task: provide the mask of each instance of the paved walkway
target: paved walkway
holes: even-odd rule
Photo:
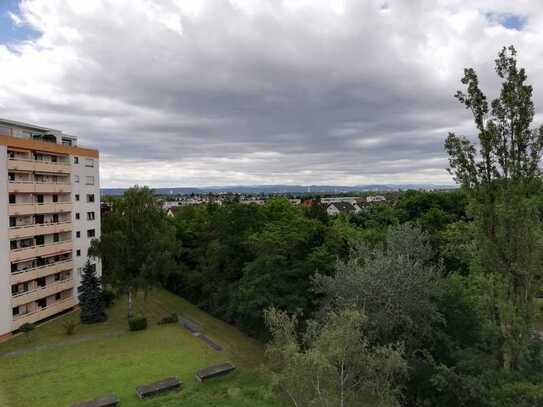
[[[120,331],[114,332],[108,332],[100,334],[84,336],[76,339],[66,340],[58,342],[51,344],[42,345],[31,347],[26,348],[15,351],[7,352],[0,353],[0,357],[14,357],[33,352],[39,352],[52,349],[75,345],[81,343],[103,338],[121,335],[126,332]]]

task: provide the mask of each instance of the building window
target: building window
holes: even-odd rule
[[[14,307],[12,310],[12,315],[14,316],[18,316],[19,314],[19,307],[17,306],[18,307]]]
[[[85,166],[88,167],[94,167],[94,160],[91,158],[86,158],[85,162]]]
[[[95,220],[95,212],[87,212],[87,220],[91,221]]]
[[[62,139],[62,144],[67,146],[71,146],[73,145],[72,140],[73,139],[63,138]]]
[[[62,300],[61,299],[61,294],[59,293],[58,292],[55,296],[55,300],[58,301]]]
[[[10,194],[9,197],[9,203],[11,204],[15,204],[16,202],[16,195],[14,194]]]
[[[80,201],[80,195],[79,194],[75,194],[75,201]]]
[[[94,194],[87,194],[87,203],[91,203],[95,202],[95,198]]]
[[[95,237],[95,231],[94,229],[91,229],[87,230],[87,236],[88,238],[92,238]]]
[[[80,238],[81,234],[81,232],[80,231],[76,231],[76,238]]]
[[[79,157],[75,156],[74,159],[74,164],[79,164]]]
[[[80,213],[76,213],[75,215],[75,219],[78,220],[80,219]]]
[[[78,249],[76,251],[76,256],[79,257],[81,256],[81,251],[82,250]]]
[[[86,185],[95,185],[95,180],[94,176],[86,176]]]
[[[80,182],[80,178],[79,175],[74,175],[74,183],[78,183]]]

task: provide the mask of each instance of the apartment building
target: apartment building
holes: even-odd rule
[[[92,239],[100,237],[99,155],[97,150],[78,147],[76,138],[60,131],[24,123],[0,119],[0,337],[8,335],[26,322],[34,323],[77,306],[81,274]],[[91,261],[101,275],[99,261]]]

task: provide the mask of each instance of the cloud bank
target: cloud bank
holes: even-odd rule
[[[0,117],[31,122],[63,130],[80,137],[80,143],[101,149],[102,186],[121,187],[138,183],[154,186],[199,186],[241,184],[342,184],[420,182],[451,183],[446,171],[447,161],[442,142],[450,130],[472,136],[473,130],[468,112],[452,98],[465,66],[473,66],[480,74],[483,87],[493,96],[498,89],[492,62],[503,45],[515,44],[534,88],[537,110],[543,106],[543,6],[539,1],[353,0],[320,1],[314,0],[155,0],[23,0],[11,15],[11,22],[35,32],[34,38],[0,44]]]

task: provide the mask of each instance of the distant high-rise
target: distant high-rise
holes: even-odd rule
[[[0,119],[0,336],[8,335],[26,322],[35,323],[77,306],[82,267],[86,262],[91,240],[100,236],[99,154],[97,150],[77,147],[77,138],[60,131],[24,123]],[[99,276],[101,272],[99,261],[93,261]]]

